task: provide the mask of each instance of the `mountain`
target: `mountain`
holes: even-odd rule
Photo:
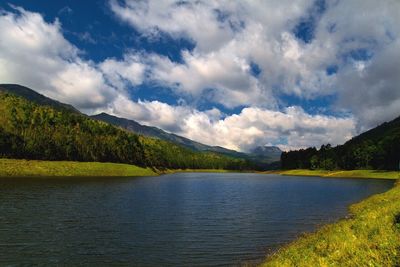
[[[244,159],[235,158],[213,152],[197,152],[164,140],[138,135],[107,123],[93,119],[79,112],[75,108],[43,96],[26,87],[11,85],[1,85],[0,96],[0,157],[51,160],[91,161],[125,163],[162,169],[168,168],[173,169],[182,168],[205,169],[249,169],[254,168]]]
[[[31,89],[20,85],[14,84],[0,84],[0,92],[5,92],[13,94],[22,97],[39,105],[43,105],[50,106],[56,109],[66,110],[72,112],[76,113],[80,113],[79,111],[72,106],[67,104],[65,104],[42,95]]]
[[[101,113],[90,117],[98,120],[106,122],[125,129],[132,132],[146,136],[152,137],[171,142],[185,147],[192,150],[197,151],[205,151],[214,152],[240,158],[241,157],[246,157],[246,154],[218,146],[209,146],[189,139],[172,133],[168,133],[161,129],[154,127],[142,125],[135,121],[110,115],[106,113]]]
[[[311,148],[295,151],[283,152],[281,158],[282,168],[287,169],[305,168],[318,169],[372,169],[395,170],[399,170],[400,154],[400,117],[388,122],[386,122],[353,138],[342,145],[333,147],[329,144],[321,146],[319,150],[315,148]]]
[[[257,146],[259,147],[255,147],[251,152],[252,154],[260,156],[269,156],[273,155],[276,156],[276,155],[280,157],[280,155],[282,152],[282,151],[279,147],[273,146]]]
[[[90,117],[95,119],[109,123],[135,133],[156,138],[174,143],[195,151],[212,152],[236,158],[244,159],[252,162],[257,169],[275,169],[280,166],[275,162],[279,162],[282,151],[278,147],[260,146],[255,148],[249,153],[238,152],[238,151],[228,149],[218,146],[209,146],[175,134],[166,132],[156,127],[142,125],[135,121],[110,115],[106,113],[101,113]]]
[[[273,146],[258,146],[253,149],[250,154],[253,157],[258,157],[267,159],[271,162],[275,161],[279,161],[282,153],[282,151],[279,147]]]

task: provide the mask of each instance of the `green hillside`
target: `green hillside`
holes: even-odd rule
[[[29,96],[25,98],[5,90],[0,90],[0,144],[0,157],[7,158],[17,158],[47,160],[62,160],[75,161],[127,163],[145,167],[148,166],[160,169],[183,169],[187,168],[198,169],[242,169],[251,168],[245,160],[227,157],[216,153],[204,152],[195,152],[171,143],[157,139],[140,136],[104,122],[99,121],[77,112],[64,104],[46,98],[41,100],[33,99]]]
[[[296,151],[284,152],[281,157],[282,169],[325,169],[329,170],[340,169],[370,169],[395,170],[399,170],[400,152],[400,117],[388,122],[386,122],[381,125],[355,137],[344,144],[336,147],[331,147],[331,145],[323,145],[318,151],[315,147]]]

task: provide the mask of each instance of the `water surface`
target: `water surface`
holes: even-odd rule
[[[348,205],[373,194],[387,190],[393,185],[393,181],[386,180],[303,177],[289,177],[272,175],[222,173],[181,173],[156,177],[97,179],[36,179],[30,180],[0,179],[0,265],[87,265],[172,266],[232,266],[262,260],[267,253],[290,241],[303,232],[313,230],[320,225],[346,216]]]

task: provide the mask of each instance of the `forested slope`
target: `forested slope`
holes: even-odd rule
[[[353,138],[344,144],[333,148],[329,145],[324,145],[318,150],[315,148],[311,148],[294,151],[284,152],[281,156],[282,169],[299,169],[303,168],[314,169],[326,169],[330,170],[335,169],[370,169],[399,170],[400,152],[400,117],[388,122],[386,122],[358,136]]]
[[[66,107],[62,104],[58,107],[51,105],[40,105],[23,97],[1,90],[0,91],[0,157],[51,160],[64,160],[110,162],[127,163],[142,166],[149,166],[157,168],[204,168],[245,169],[250,168],[250,164],[244,160],[231,158],[215,153],[195,152],[162,140],[140,136],[109,124],[94,119]]]

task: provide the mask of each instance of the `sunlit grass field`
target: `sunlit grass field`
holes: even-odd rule
[[[154,171],[149,168],[142,168],[137,166],[126,164],[92,162],[55,161],[24,160],[17,159],[0,159],[0,176],[18,176],[22,177],[29,176],[78,176],[76,177],[85,176],[148,176],[157,175]]]

